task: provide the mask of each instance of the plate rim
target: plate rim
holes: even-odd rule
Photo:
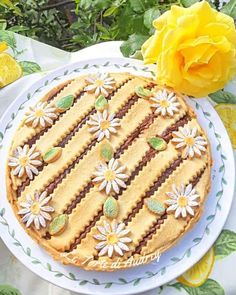
[[[130,67],[141,66],[147,69],[148,72],[152,72],[149,67],[146,67],[139,61],[127,58],[119,58],[108,57],[104,58],[100,58],[88,59],[81,61],[76,62],[60,67],[49,73],[32,84],[31,87],[26,87],[16,98],[10,105],[6,110],[0,120],[0,125],[10,115],[10,111],[15,107],[15,104],[24,93],[26,94],[28,91],[38,84],[42,83],[47,77],[53,77],[55,74],[71,67],[73,68],[82,64],[98,63],[103,61],[107,61],[117,63],[124,63],[125,61],[129,64],[134,65]],[[218,229],[217,234],[214,235],[215,237],[209,247],[207,247],[203,254],[194,261],[196,262],[190,263],[193,265],[205,254],[215,241],[220,233],[224,225],[229,214],[233,199],[234,188],[235,182],[233,182],[232,190],[232,196],[230,202],[228,205],[226,214],[224,214],[224,221]],[[217,113],[211,105],[207,100],[203,100],[203,103],[207,103],[213,116],[218,119],[217,124],[220,124],[220,129],[224,130],[224,135],[227,139],[228,143],[230,142],[227,132]],[[54,284],[56,284],[63,288],[67,288],[58,281],[52,281],[48,278],[43,275],[38,273],[31,264],[32,267],[30,267],[28,262],[24,261],[24,258],[19,257],[19,260],[28,268],[39,276],[45,279]],[[140,290],[136,290],[128,291],[122,294],[136,294],[158,287],[160,284],[157,283],[156,286],[151,286],[147,288],[141,288]],[[68,289],[75,292],[82,292],[85,294],[95,294],[93,290],[89,291],[90,290]],[[229,148],[229,153],[232,159],[234,159],[232,145],[227,148]],[[3,239],[4,242],[13,255],[15,255],[14,252]],[[233,174],[232,176],[235,180],[235,169],[233,169]],[[169,279],[164,283],[168,282],[176,277],[175,274],[174,278]],[[198,103],[200,108],[201,106],[198,102],[194,100],[196,104],[196,106]],[[138,69],[137,73],[143,70],[142,69]],[[3,172],[5,175],[5,166]],[[233,160],[233,168],[235,164]],[[99,291],[95,293],[100,294]],[[114,294],[119,294],[121,293],[113,293]],[[128,66],[127,68],[128,72],[129,70]],[[104,288],[102,294],[104,294]],[[181,272],[182,274],[185,270]],[[181,274],[176,275],[178,276]]]

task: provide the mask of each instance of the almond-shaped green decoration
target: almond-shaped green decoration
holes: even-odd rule
[[[143,88],[145,87],[140,86],[136,86],[135,88],[135,92],[139,97],[143,98],[147,98],[152,96],[152,92],[150,90]]]
[[[157,200],[155,199],[148,199],[144,202],[146,203],[148,209],[152,212],[156,214],[160,215],[164,214],[165,210],[165,209],[164,205]]]
[[[95,104],[95,106],[96,110],[101,111],[105,110],[108,106],[108,102],[106,98],[102,95],[101,95],[96,99]]]
[[[103,212],[105,216],[112,219],[117,217],[119,210],[118,204],[117,200],[113,197],[108,197],[105,202],[103,208]]]
[[[52,236],[61,234],[66,228],[68,221],[68,215],[66,214],[63,214],[59,215],[53,219],[49,226],[49,234],[52,235]]]
[[[56,161],[61,156],[62,152],[62,148],[60,147],[54,147],[50,149],[43,155],[43,160],[47,163],[51,163]]]
[[[109,143],[105,143],[101,145],[100,150],[100,155],[101,159],[107,162],[108,162],[113,158],[114,152],[114,151],[112,147]]]
[[[166,149],[167,148],[167,144],[165,140],[159,137],[151,137],[153,138],[148,138],[147,140],[150,146],[154,149],[158,151],[162,151]]]
[[[56,108],[58,112],[63,112],[70,108],[72,105],[74,101],[74,96],[72,95],[67,95],[67,96],[60,98],[55,104]]]

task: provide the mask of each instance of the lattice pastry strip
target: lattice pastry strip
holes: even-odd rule
[[[166,243],[167,238],[169,235],[171,244],[175,244],[185,230],[187,226],[191,227],[196,221],[199,217],[199,213],[202,209],[201,205],[198,209],[197,210],[195,216],[190,219],[192,220],[186,219],[188,220],[179,219],[177,223],[173,214],[168,215],[168,217],[157,232],[153,235],[152,239],[147,242],[146,246],[141,249],[141,254],[146,253],[146,254],[151,253],[154,251],[160,251],[160,253],[167,249],[167,245],[171,246]],[[208,177],[209,171],[209,165],[203,173],[201,177],[196,185],[196,190],[200,196],[201,204],[202,205],[204,203],[206,194],[208,193],[209,187],[209,181]]]
[[[24,122],[24,117],[21,124],[21,125],[19,129],[14,138],[12,149],[15,149],[17,146],[22,145],[29,140],[29,139],[42,130],[40,127],[34,128],[30,126],[26,126]],[[77,95],[81,92],[86,84],[85,78],[79,78],[81,79],[77,79],[73,80],[58,93],[50,103],[50,105],[52,105],[61,98],[71,94],[76,96]],[[44,98],[42,98],[42,101],[44,101]]]

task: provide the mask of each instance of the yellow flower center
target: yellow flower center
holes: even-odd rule
[[[23,156],[19,158],[19,162],[20,166],[24,167],[27,166],[29,161],[28,156]]]
[[[95,85],[98,87],[103,86],[104,85],[104,81],[100,79],[98,79],[95,81]]]
[[[39,118],[44,116],[44,111],[42,109],[38,109],[37,111],[36,109],[35,116],[36,117],[38,117]]]
[[[37,215],[40,213],[40,204],[38,202],[34,202],[31,206],[30,211],[31,209],[32,214]]]
[[[166,100],[161,100],[160,102],[160,106],[166,108],[170,106],[170,103]]]
[[[194,138],[190,137],[186,137],[184,140],[187,145],[192,146],[194,145]]]
[[[177,202],[180,207],[186,207],[188,204],[188,200],[185,196],[181,196],[179,197]]]
[[[117,243],[118,242],[118,238],[116,234],[115,233],[111,233],[107,235],[107,240],[108,244],[113,245]]]
[[[101,130],[105,130],[109,128],[110,124],[109,125],[109,121],[105,120],[101,122],[100,125]]]
[[[104,175],[104,177],[107,181],[111,181],[115,179],[116,175],[115,174],[112,170],[107,170]]]

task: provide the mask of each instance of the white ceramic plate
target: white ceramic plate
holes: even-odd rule
[[[211,145],[214,162],[212,173],[212,189],[207,200],[204,213],[198,224],[173,248],[162,255],[160,260],[144,266],[139,266],[135,268],[111,273],[85,271],[77,267],[65,266],[55,261],[38,245],[26,233],[15,217],[6,197],[5,186],[5,163],[9,146],[13,135],[26,108],[37,101],[40,97],[50,89],[63,81],[85,73],[100,71],[127,71],[140,75],[152,76],[151,68],[144,66],[142,62],[134,60],[121,58],[117,59],[107,58],[108,59],[89,60],[68,65],[53,72],[38,81],[16,99],[6,112],[0,122],[0,142],[1,146],[0,155],[1,161],[0,178],[1,195],[0,204],[0,231],[1,237],[9,249],[23,264],[38,275],[54,284],[73,291],[88,294],[136,294],[157,287],[166,283],[180,275],[198,261],[212,245],[221,231],[229,212],[234,192],[235,171],[233,154],[229,138],[221,121],[209,102],[205,99],[195,100],[189,100],[189,104],[195,109],[198,119],[208,135]]]

